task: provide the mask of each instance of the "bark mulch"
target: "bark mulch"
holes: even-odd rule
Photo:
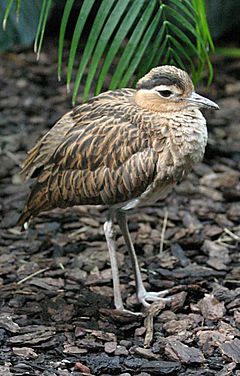
[[[123,295],[128,309],[142,314],[138,316],[123,315],[114,309],[110,266],[102,226],[104,222],[106,209],[102,207],[78,207],[45,213],[33,220],[28,231],[22,233],[15,225],[28,193],[28,183],[23,183],[19,176],[19,166],[29,148],[53,125],[55,121],[71,107],[70,97],[66,95],[64,83],[58,84],[56,78],[56,48],[51,45],[51,55],[43,53],[38,64],[32,51],[2,54],[0,69],[0,128],[1,136],[0,151],[1,155],[0,172],[0,210],[2,218],[0,229],[0,375],[42,375],[46,376],[91,375],[131,375],[146,376],[150,375],[209,376],[240,375],[240,255],[239,251],[240,231],[240,201],[239,164],[240,138],[239,125],[240,63],[236,61],[216,61],[214,84],[209,89],[201,87],[201,93],[216,100],[222,111],[205,114],[208,118],[209,140],[205,158],[165,201],[143,209],[130,217],[130,229],[136,248],[146,287],[155,291],[168,288],[175,297],[170,306],[154,303],[149,310],[142,310],[136,302],[132,270],[122,237],[118,236],[120,273]]]

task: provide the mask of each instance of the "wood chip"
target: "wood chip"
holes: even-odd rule
[[[210,320],[215,321],[223,317],[226,311],[225,309],[224,302],[220,302],[212,295],[206,295],[199,303],[198,305],[202,314],[205,319],[209,319]]]
[[[1,314],[3,315],[0,315],[0,327],[13,333],[17,333],[20,329],[19,325],[13,321],[11,317],[5,314]]]
[[[64,348],[63,353],[68,354],[74,355],[75,354],[85,354],[87,353],[87,349],[80,348],[76,346],[72,345],[70,345],[66,344],[65,346],[64,344]]]
[[[33,358],[33,359],[38,357],[38,355],[32,348],[26,347],[13,347],[12,349],[14,354],[21,357],[26,358]]]
[[[85,375],[91,375],[91,371],[90,371],[89,367],[88,367],[85,365],[79,362],[77,362],[74,367],[77,370],[81,372]]]
[[[106,342],[104,345],[104,351],[109,354],[114,353],[117,347],[117,343],[115,342]]]
[[[146,348],[144,348],[136,346],[131,348],[130,351],[131,354],[135,354],[147,359],[154,359],[156,360],[160,358],[160,355],[158,354],[154,354],[150,349]]]
[[[203,246],[203,251],[209,255],[209,260],[207,261],[208,265],[212,266],[214,269],[219,270],[226,270],[227,268],[227,264],[229,264],[231,260],[229,255],[229,251],[227,247],[223,245],[218,244],[215,242],[209,240],[205,240]]]
[[[14,344],[19,344],[23,343],[26,344],[35,345],[46,341],[51,338],[55,334],[55,330],[54,328],[50,330],[46,328],[46,330],[44,331],[40,331],[36,329],[36,331],[34,332],[21,335],[13,336],[8,339],[9,343]]]
[[[190,347],[186,345],[179,341],[172,341],[166,345],[165,349],[165,353],[166,355],[170,360],[179,361],[182,363],[187,364],[195,363],[195,364],[199,363],[202,364],[205,360],[202,352],[198,349],[194,347]]]
[[[219,346],[223,355],[232,360],[236,363],[239,364],[240,362],[240,340],[237,338],[236,338],[231,341],[227,341]]]
[[[147,311],[147,315],[145,319],[144,324],[146,328],[146,333],[144,341],[144,346],[145,348],[150,346],[151,342],[152,342],[154,329],[153,326],[153,320],[165,307],[165,303],[162,301],[157,301],[153,303],[152,303],[148,309]]]

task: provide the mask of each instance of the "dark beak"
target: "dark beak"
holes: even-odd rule
[[[191,93],[190,97],[184,99],[184,100],[193,104],[200,108],[203,107],[211,109],[219,110],[220,109],[218,105],[214,102],[209,99],[198,94],[194,92]]]

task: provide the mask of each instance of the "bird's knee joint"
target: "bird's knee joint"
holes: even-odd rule
[[[112,221],[107,221],[103,224],[105,225],[103,226],[106,237],[113,238],[115,237],[115,233]]]

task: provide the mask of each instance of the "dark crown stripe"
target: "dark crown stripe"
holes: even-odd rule
[[[184,86],[180,79],[176,77],[161,76],[155,77],[153,76],[151,79],[141,80],[141,82],[137,84],[136,88],[139,89],[151,89],[154,87],[161,85],[175,85],[184,90]]]

